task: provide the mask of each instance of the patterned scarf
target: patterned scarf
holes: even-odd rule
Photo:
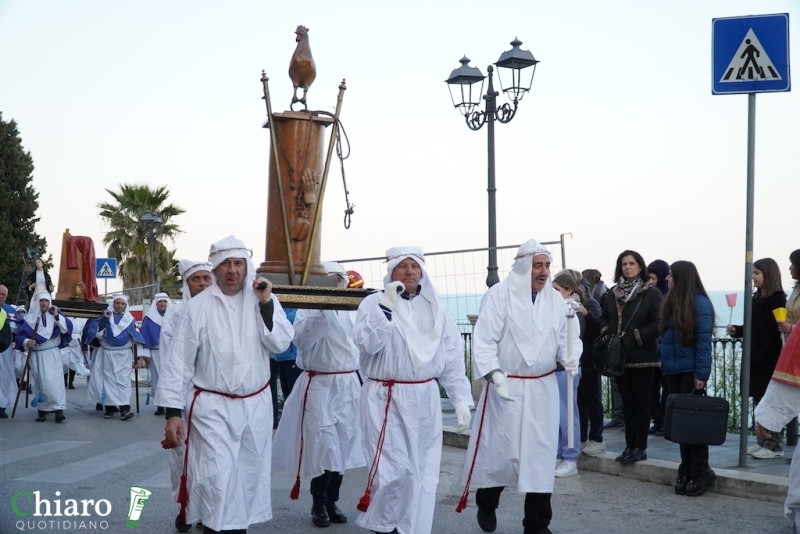
[[[638,277],[629,281],[622,277],[621,276],[616,286],[612,290],[617,300],[623,303],[629,302],[638,292],[642,284],[642,280]]]

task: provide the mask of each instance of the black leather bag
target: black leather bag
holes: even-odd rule
[[[635,315],[644,298],[642,298],[637,304],[633,312],[624,328],[618,330],[617,334],[607,334],[599,337],[593,344],[593,350],[595,358],[595,370],[601,375],[613,378],[620,376],[624,373],[625,365],[625,354],[622,345],[622,340],[631,321]]]
[[[665,414],[664,435],[665,439],[679,444],[700,445],[720,445],[724,443],[727,437],[729,405],[728,401],[722,398],[706,396],[705,390],[701,391],[694,390],[691,394],[670,394],[667,399]]]

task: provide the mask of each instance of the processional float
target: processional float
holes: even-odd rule
[[[305,96],[316,76],[316,68],[309,45],[307,28],[300,26],[295,30],[297,46],[290,63],[289,74],[294,86],[294,94],[289,111],[273,112],[269,87],[269,79],[263,69],[260,79],[268,117],[261,127],[269,130],[270,141],[269,176],[265,259],[256,270],[273,283],[273,291],[284,307],[324,309],[356,309],[361,301],[372,290],[358,289],[340,289],[336,287],[336,279],[329,276],[320,261],[322,208],[330,168],[335,147],[339,161],[346,159],[342,147],[343,130],[339,119],[346,85],[344,78],[340,85],[334,113],[308,110]],[[345,227],[349,228],[354,206],[350,202],[345,181]],[[325,131],[329,126],[330,132],[327,151],[323,151]],[[294,104],[303,104],[303,110],[294,111]],[[303,90],[302,97],[297,96],[298,88]]]

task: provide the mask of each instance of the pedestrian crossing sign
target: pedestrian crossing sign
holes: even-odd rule
[[[96,258],[96,278],[117,278],[117,262],[116,258]]]
[[[712,19],[712,56],[713,60],[712,73],[712,94],[734,94],[768,92],[787,92],[791,90],[789,66],[789,14],[777,14],[742,17]]]

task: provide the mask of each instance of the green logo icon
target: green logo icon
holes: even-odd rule
[[[129,529],[134,529],[138,527],[138,520],[140,519],[144,506],[152,493],[151,491],[145,488],[137,487],[130,487],[130,503],[128,515],[128,521],[126,525]]]

